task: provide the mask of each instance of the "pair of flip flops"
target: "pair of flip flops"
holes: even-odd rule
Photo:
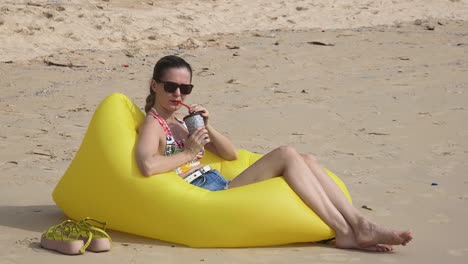
[[[59,252],[63,254],[72,255],[83,254],[86,250],[94,252],[103,252],[111,250],[111,239],[105,230],[106,223],[88,217],[80,221],[67,220],[57,225],[51,227],[41,235],[41,247]]]

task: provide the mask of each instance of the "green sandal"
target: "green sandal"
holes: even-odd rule
[[[103,252],[111,250],[111,240],[110,236],[106,233],[105,229],[106,225],[106,222],[102,222],[88,217],[78,222],[81,231],[81,237],[89,241],[91,233],[91,240],[86,250],[94,252]]]
[[[51,227],[47,231],[42,234],[40,243],[41,247],[59,252],[63,254],[72,255],[83,254],[86,249],[90,244],[94,234],[90,231],[88,231],[87,240],[85,241],[81,238],[83,232],[86,232],[86,230],[80,230],[79,226],[77,222],[72,220],[67,220],[59,224]]]

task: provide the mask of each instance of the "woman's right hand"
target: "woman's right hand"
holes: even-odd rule
[[[208,131],[205,127],[200,127],[193,133],[189,135],[189,136],[185,142],[185,146],[184,147],[185,151],[189,151],[193,156],[195,158],[200,151],[206,144],[210,142]]]

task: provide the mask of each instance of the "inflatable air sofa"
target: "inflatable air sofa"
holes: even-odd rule
[[[213,192],[190,185],[173,172],[145,177],[141,174],[137,166],[134,153],[138,135],[138,127],[144,116],[141,110],[123,94],[111,94],[99,105],[93,116],[82,143],[68,169],[53,191],[53,198],[57,205],[69,217],[77,220],[89,217],[106,221],[108,228],[137,235],[185,245],[192,247],[246,247],[279,245],[300,242],[313,242],[332,238],[334,233],[292,190],[282,177],[275,178],[250,185],[223,191]],[[208,151],[202,161],[218,170],[228,179],[232,179],[262,156],[245,150],[239,150],[239,158],[234,161],[224,161]],[[338,184],[351,203],[351,199],[343,182],[327,169],[328,174]]]

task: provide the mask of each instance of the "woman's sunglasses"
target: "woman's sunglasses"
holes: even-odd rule
[[[187,95],[191,93],[192,89],[194,86],[191,84],[180,84],[172,82],[166,81],[158,81],[158,82],[163,84],[164,90],[168,93],[173,93],[178,89],[176,88],[180,88],[180,92],[183,94]]]

